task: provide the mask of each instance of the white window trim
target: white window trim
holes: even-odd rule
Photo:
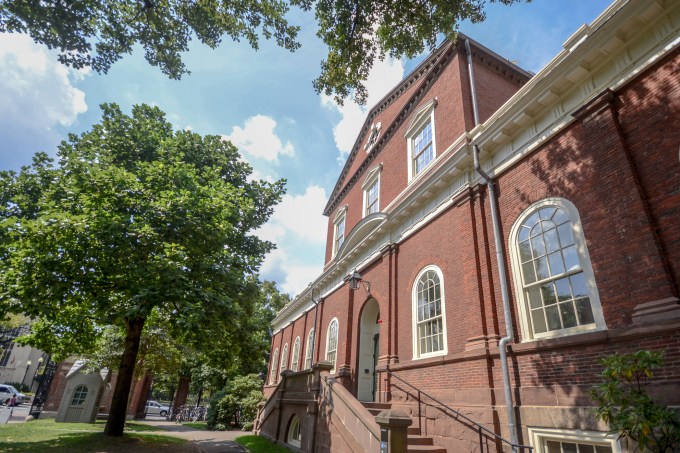
[[[347,237],[346,218],[346,213],[349,205],[345,205],[339,209],[336,215],[334,220],[333,235],[333,251],[332,255],[335,256],[342,245],[337,246],[337,238],[338,228],[341,223],[344,223],[343,240],[343,244]]]
[[[578,211],[573,203],[563,198],[553,197],[544,199],[534,203],[523,211],[512,226],[509,237],[510,252],[513,279],[522,335],[522,342],[527,342],[539,339],[553,338],[587,332],[605,330],[606,326],[592,267]],[[595,323],[595,327],[580,326],[534,335],[530,326],[529,315],[524,290],[524,284],[521,272],[521,261],[517,239],[522,223],[534,212],[545,206],[555,206],[565,210],[570,219],[572,227],[572,232],[585,279],[588,287],[592,312]]]
[[[281,373],[287,369],[287,365],[289,346],[286,342],[282,350],[281,356],[281,360],[279,370],[278,378],[280,379],[281,375]]]
[[[301,343],[300,338],[301,337],[297,336],[294,343],[293,350],[291,358],[291,370],[295,372],[299,371],[299,365],[300,351]]]
[[[381,121],[373,124],[370,130],[367,141],[364,147],[364,149],[368,154],[371,150],[377,142],[380,135]]]
[[[443,273],[439,267],[435,265],[428,265],[419,272],[412,285],[412,328],[413,350],[413,360],[425,359],[432,357],[443,356],[448,355],[446,318],[446,304]],[[418,312],[417,287],[421,277],[428,271],[435,271],[440,279],[441,309],[443,336],[443,348],[439,351],[423,354],[419,353],[418,320],[417,316]]]
[[[380,193],[381,173],[383,166],[382,162],[380,164],[370,169],[367,174],[361,187],[363,192],[362,213],[365,218],[368,214],[368,208],[367,204],[368,196],[368,190],[373,184],[377,182],[378,186],[378,195],[377,199],[378,211],[376,212],[380,212]]]
[[[311,356],[313,347],[313,342],[316,340],[312,337],[315,335],[315,329],[312,328],[309,332],[307,336],[306,346],[305,353],[305,369],[310,369],[312,365],[313,361],[313,357]],[[309,365],[306,364],[309,362]]]
[[[426,168],[431,166],[437,158],[436,136],[434,112],[437,105],[437,99],[434,98],[415,113],[408,128],[405,133],[407,143],[408,182],[410,183],[426,172],[424,168],[418,175],[414,175],[414,164],[412,156],[413,140],[420,132],[428,121],[431,123],[432,135],[432,142],[433,156],[432,161],[428,164]]]
[[[277,383],[277,375],[278,363],[277,365],[279,352],[278,348],[276,348],[272,357],[272,360],[270,374],[270,385],[273,385]]]
[[[616,434],[613,433],[593,431],[541,428],[539,427],[528,427],[529,443],[533,447],[535,453],[546,453],[543,447],[544,440],[553,440],[571,442],[597,443],[612,447],[612,453],[621,453],[621,446]]]
[[[334,374],[336,370],[337,366],[338,351],[339,339],[339,322],[337,317],[333,317],[329,323],[327,328],[326,343],[326,352],[325,356],[327,361],[329,361],[328,356],[329,352],[330,334],[331,327],[335,322],[337,327],[336,330],[336,342],[334,353],[335,351],[335,359],[336,360],[332,361],[333,367],[330,371],[330,374]]]
[[[294,447],[299,448],[301,447],[301,438],[302,436],[300,420],[298,416],[294,414],[290,421],[288,431],[286,437],[286,443]],[[292,437],[294,431],[295,423],[297,423],[297,429],[300,439]]]

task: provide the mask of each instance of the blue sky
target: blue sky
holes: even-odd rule
[[[179,81],[170,80],[157,69],[147,64],[140,52],[125,56],[105,75],[68,69],[58,64],[55,53],[35,44],[25,36],[0,34],[0,169],[18,169],[29,162],[37,150],[54,154],[58,143],[70,133],[81,133],[100,120],[99,103],[116,102],[128,113],[133,104],[146,103],[159,106],[177,128],[189,128],[197,133],[222,135],[232,140],[255,169],[255,176],[264,179],[287,178],[287,194],[270,222],[257,233],[279,246],[267,259],[262,269],[263,277],[276,281],[281,289],[294,295],[320,274],[323,265],[327,219],[321,215],[323,208],[367,111],[350,101],[341,108],[312,89],[312,81],[318,74],[326,47],[316,38],[314,17],[294,12],[290,20],[302,26],[300,50],[292,54],[264,40],[256,52],[245,43],[226,41],[215,51],[195,42],[183,59],[191,73]],[[589,23],[609,5],[609,0],[535,0],[531,3],[508,6],[492,4],[487,9],[487,20],[479,24],[463,23],[460,31],[528,70],[537,72],[561,50],[562,43],[583,23]],[[377,101],[423,58],[410,61],[388,61],[377,64],[367,84],[369,91],[368,107]]]

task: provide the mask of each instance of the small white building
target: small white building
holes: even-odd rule
[[[97,417],[102,394],[110,377],[109,370],[105,368],[98,372],[87,373],[85,370],[86,361],[78,360],[73,365],[66,376],[66,385],[56,417],[56,422],[71,422],[94,423]]]

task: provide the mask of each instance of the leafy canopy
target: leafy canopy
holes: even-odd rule
[[[102,121],[80,136],[70,135],[59,147],[57,164],[44,154],[36,154],[32,166],[23,168],[20,173],[0,171],[0,312],[17,312],[41,319],[34,327],[33,345],[63,355],[94,349],[95,339],[105,325],[125,327],[128,320],[149,318],[154,309],[174,333],[201,340],[207,322],[219,327],[226,341],[242,336],[241,329],[251,324],[243,315],[254,310],[252,297],[243,296],[257,292],[257,280],[252,278],[271,244],[250,233],[266,221],[283,193],[283,181],[272,183],[248,180],[252,169],[240,159],[235,147],[216,136],[202,136],[186,131],[174,131],[159,108],[142,105],[134,107],[131,116],[123,114],[116,104],[104,104]]]
[[[660,453],[677,451],[680,446],[680,418],[676,412],[654,401],[650,395],[648,387],[653,377],[653,369],[664,367],[664,352],[643,350],[633,353],[611,355],[601,360],[605,367],[601,374],[602,382],[593,388],[591,394],[599,406],[595,416],[608,424],[613,431],[618,433],[620,437],[631,439],[636,442],[639,449],[644,452],[648,451]]]
[[[212,48],[218,47],[224,35],[236,41],[244,39],[257,50],[260,37],[274,39],[279,46],[294,52],[300,45],[296,37],[300,27],[288,23],[287,14],[291,5],[306,11],[314,11],[318,26],[317,34],[328,47],[328,55],[321,63],[321,75],[313,82],[316,91],[335,96],[338,103],[353,93],[358,102],[364,103],[367,95],[364,83],[375,60],[390,56],[411,58],[434,46],[439,36],[454,37],[459,23],[465,20],[477,22],[485,18],[484,7],[488,0],[354,0],[350,1],[308,0],[225,0],[188,2],[181,0],[114,0],[105,2],[93,0],[68,1],[54,0],[0,0],[0,32],[20,32],[29,34],[35,41],[60,50],[59,61],[76,68],[90,67],[105,74],[115,62],[139,44],[144,50],[147,61],[172,78],[178,79],[188,71],[182,60],[181,53],[187,51],[189,43],[193,37]],[[489,0],[507,5],[521,0]]]

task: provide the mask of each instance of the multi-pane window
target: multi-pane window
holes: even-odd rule
[[[335,222],[334,247],[334,254],[337,253],[340,248],[344,242],[345,238],[345,224],[346,216],[344,211],[338,217]]]
[[[379,203],[380,181],[378,177],[366,188],[365,195],[366,204],[365,207],[365,215],[369,215],[375,213],[379,211]]]
[[[605,445],[598,445],[590,443],[580,442],[565,442],[557,440],[545,440],[543,447],[543,451],[546,453],[612,453],[613,451],[611,446]]]
[[[299,365],[300,343],[300,337],[297,337],[294,344],[291,361],[291,370],[297,373]]]
[[[81,385],[75,389],[71,403],[71,406],[82,406],[85,402],[88,392],[87,386]]]
[[[288,353],[289,348],[288,347],[288,343],[286,343],[283,348],[281,356],[281,361],[279,375],[279,379],[281,375],[281,373],[285,370],[286,370],[287,365]]]
[[[270,384],[273,384],[272,385],[277,383],[277,374],[276,372],[277,368],[278,356],[279,352],[277,347],[275,350],[272,358],[270,376]]]
[[[336,368],[337,349],[338,337],[338,320],[334,318],[330,323],[328,328],[326,346],[326,360],[330,362],[333,366],[332,370],[329,372],[334,373]]]
[[[421,272],[414,285],[415,353],[416,357],[445,353],[446,349],[445,336],[444,305],[441,272],[438,268],[431,266]]]
[[[309,333],[307,338],[305,358],[305,369],[310,369],[312,365],[312,352],[314,341],[314,329],[311,329]]]
[[[301,436],[300,423],[299,419],[297,415],[293,415],[289,427],[287,438],[287,443],[295,447],[300,448],[301,444]]]
[[[571,210],[577,218],[577,212],[565,200],[556,199],[552,202],[542,203],[532,209],[523,217],[515,234],[518,265],[521,278],[518,285],[521,289],[529,336],[533,338],[596,328],[600,319],[599,306],[585,246],[581,233],[580,222],[576,228],[578,219],[569,214]]]
[[[412,175],[415,176],[421,172],[433,160],[434,156],[432,125],[431,121],[428,121],[412,140],[412,158],[413,166]]]

